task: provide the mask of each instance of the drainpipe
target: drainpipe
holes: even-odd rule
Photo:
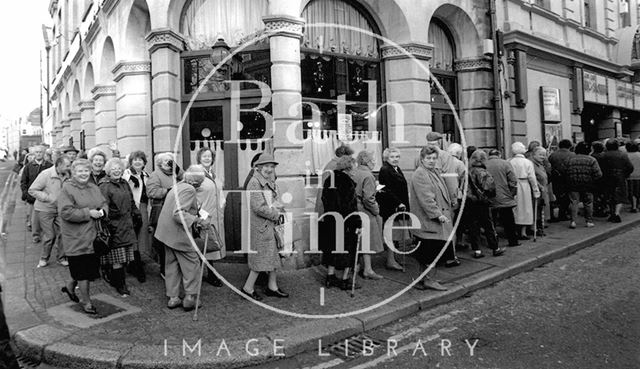
[[[496,0],[489,0],[489,9],[490,20],[489,24],[494,51],[492,57],[493,82],[494,98],[494,114],[496,125],[496,144],[498,149],[504,148],[504,137],[503,133],[504,121],[504,116],[502,110],[502,96],[500,78],[500,60],[498,39],[497,35]]]

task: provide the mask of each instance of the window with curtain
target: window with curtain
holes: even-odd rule
[[[184,36],[189,50],[197,50],[210,48],[221,36],[231,47],[241,44],[243,40],[254,34],[260,33],[264,28],[262,17],[268,14],[268,0],[191,0],[185,7],[182,14],[180,30]]]
[[[453,67],[455,50],[451,39],[447,31],[439,21],[435,20],[430,23],[428,31],[428,42],[433,44],[433,57],[430,63],[430,67],[435,69],[453,72]]]

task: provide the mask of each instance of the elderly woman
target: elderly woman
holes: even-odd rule
[[[537,229],[536,234],[540,236],[544,236],[543,218],[545,215],[545,207],[550,203],[548,187],[549,182],[548,178],[551,173],[551,166],[546,164],[548,162],[546,149],[540,146],[537,146],[533,148],[529,161],[530,159],[533,164],[539,191],[541,195],[537,200],[537,205],[536,224],[534,225]]]
[[[379,191],[376,197],[380,207],[380,213],[384,224],[390,216],[398,212],[409,212],[409,199],[407,182],[403,173],[399,166],[400,156],[400,150],[391,146],[383,151],[383,164],[379,173],[379,184],[386,186]],[[392,249],[387,248],[387,255],[386,268],[390,270],[404,271],[404,267],[395,260],[395,255]],[[393,241],[404,241],[402,232],[394,232],[393,237]],[[395,219],[404,219],[399,217]]]
[[[433,263],[439,253],[445,246],[448,238],[453,230],[452,223],[453,207],[454,203],[437,166],[439,151],[435,146],[427,146],[420,151],[420,165],[413,174],[409,188],[412,213],[420,220],[420,229],[412,229],[412,234],[417,242],[417,247],[413,255],[424,270],[429,264]],[[428,288],[442,291],[448,289],[427,275],[419,288],[423,289]],[[452,255],[444,255],[452,250],[448,247],[442,257],[446,259]]]
[[[375,166],[375,159],[372,152],[366,151],[362,151],[358,153],[356,160],[358,166],[352,173],[352,178],[356,184],[356,196],[358,204],[358,211],[362,212],[369,217],[369,229],[363,229],[363,232],[369,232],[369,240],[368,251],[363,253],[363,260],[364,268],[360,271],[362,278],[377,280],[384,278],[372,269],[371,258],[371,254],[376,254],[384,251],[382,235],[382,221],[380,214],[379,206],[376,200],[376,181],[372,171]],[[362,244],[362,249],[366,246]]]
[[[106,175],[104,168],[107,158],[106,154],[98,149],[93,149],[88,152],[88,159],[91,163],[91,168],[90,181],[94,184],[98,186],[100,182]]]
[[[90,281],[99,278],[99,257],[94,253],[93,242],[96,237],[96,229],[94,221],[108,214],[108,205],[99,188],[89,181],[91,166],[90,161],[83,159],[78,159],[72,165],[72,178],[64,183],[57,201],[58,211],[61,219],[60,224],[61,235],[63,247],[69,263],[69,270],[72,279],[62,290],[72,301],[80,303],[83,311],[89,314],[96,314],[97,312],[90,299]],[[75,294],[75,286],[79,286],[80,298]]]
[[[149,221],[149,214],[147,190],[146,186],[149,176],[144,169],[147,163],[147,159],[146,154],[142,151],[134,151],[129,155],[128,160],[129,168],[124,171],[122,178],[129,184],[135,204],[141,215],[141,222],[135,225],[135,233],[137,238],[137,242],[134,246],[134,260],[130,262],[127,269],[129,273],[133,274],[141,284],[146,281],[146,277],[141,257],[140,250],[148,251],[151,243],[150,236],[148,231]]]
[[[492,250],[494,256],[501,256],[504,252],[504,248],[499,248],[495,226],[491,217],[490,204],[490,200],[496,196],[496,184],[494,178],[487,170],[485,165],[488,159],[487,154],[482,150],[476,150],[471,156],[469,160],[469,177],[467,195],[467,201],[465,211],[465,219],[468,225],[473,253],[474,258],[481,258],[483,255],[479,245],[481,241],[481,229],[484,229],[488,247]]]
[[[533,224],[534,212],[533,199],[540,198],[540,192],[536,177],[535,170],[532,162],[524,157],[527,148],[520,142],[514,142],[512,146],[513,157],[510,162],[514,170],[514,174],[518,180],[518,187],[516,199],[517,203],[514,212],[515,223],[520,226],[520,240],[528,240],[529,238],[526,234],[526,227]]]
[[[110,243],[110,251],[101,257],[101,264],[104,270],[112,269],[108,277],[109,282],[122,297],[130,295],[125,279],[125,266],[134,259],[134,246],[137,242],[134,226],[142,223],[140,212],[135,204],[131,190],[127,182],[122,177],[124,170],[124,164],[121,159],[113,158],[104,165],[107,176],[100,181],[99,187],[108,204],[109,209],[108,222],[108,227],[111,234]]]
[[[207,255],[209,262],[223,259],[226,255],[224,227],[224,199],[222,195],[223,185],[221,181],[215,175],[214,167],[216,156],[214,152],[208,147],[204,147],[199,150],[196,158],[198,163],[203,169],[206,178],[200,187],[197,191],[197,198],[202,210],[205,210],[209,215],[208,219],[218,236],[217,242],[219,243],[220,250],[213,253],[208,253]],[[215,275],[212,271],[209,270],[204,280],[208,283],[216,287],[221,287],[222,283]]]
[[[156,156],[155,163],[156,168],[147,181],[147,195],[150,200],[151,208],[149,218],[149,222],[150,232],[153,233],[157,226],[158,218],[162,209],[167,194],[174,185],[174,181],[177,182],[182,179],[182,174],[179,167],[175,164],[173,153],[161,153]],[[160,267],[160,274],[164,277],[164,263],[165,259],[164,250],[164,246],[153,237],[152,246],[157,254]]]
[[[354,166],[354,159],[350,156],[342,156],[335,162],[335,168],[324,182],[321,201],[325,212],[337,212],[346,219],[342,234],[337,235],[336,218],[328,215],[319,223],[320,245],[323,255],[323,263],[329,268],[325,284],[327,288],[335,286],[348,291],[352,286],[349,277],[350,268],[354,265],[357,246],[357,236],[356,231],[362,226],[359,216],[348,216],[358,211],[355,189],[356,185],[351,178],[350,174]],[[340,239],[344,241],[344,249],[347,253],[336,254],[336,242]],[[335,273],[336,269],[344,271],[341,279],[336,277]]]
[[[196,297],[200,287],[199,272],[200,259],[192,244],[186,230],[190,230],[194,227],[202,229],[209,225],[208,221],[199,217],[198,212],[197,190],[205,180],[205,175],[200,166],[191,166],[184,174],[184,180],[179,182],[169,191],[159,217],[155,237],[165,247],[165,284],[166,296],[169,298],[167,308],[172,309],[182,306],[186,312],[196,308]],[[184,299],[180,297],[181,287],[184,291]]]
[[[275,230],[280,214],[284,212],[284,207],[279,201],[279,195],[278,188],[275,182],[275,166],[279,164],[274,160],[273,156],[264,152],[256,162],[254,174],[247,186],[246,190],[250,192],[250,220],[251,228],[250,233],[251,245],[255,247],[255,253],[248,253],[248,264],[250,272],[241,291],[252,299],[259,301],[263,299],[254,289],[256,281],[260,272],[268,272],[268,285],[265,291],[265,295],[283,298],[290,296],[278,288],[276,270],[282,266],[276,242]]]

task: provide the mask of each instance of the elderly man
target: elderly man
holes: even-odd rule
[[[198,273],[200,260],[197,253],[194,249],[185,229],[191,230],[193,226],[204,228],[208,226],[208,221],[199,217],[196,190],[204,182],[205,174],[202,166],[191,166],[184,174],[184,179],[168,192],[158,220],[155,237],[158,241],[164,243],[165,261],[165,284],[166,294],[169,299],[167,307],[173,309],[182,306],[186,312],[194,309],[196,305],[196,296],[199,289],[200,280]],[[185,293],[184,300],[180,299],[181,282]]]
[[[22,199],[27,202],[27,226],[32,232],[32,240],[34,244],[40,242],[40,228],[37,216],[34,210],[34,204],[36,199],[28,193],[29,188],[33,183],[41,172],[48,168],[52,167],[53,163],[44,160],[44,146],[33,146],[32,150],[31,150],[34,156],[34,160],[26,164],[23,171],[21,179],[21,183]]]
[[[68,157],[72,164],[76,159],[77,157],[79,152],[73,145],[69,145],[69,146],[64,148],[63,151],[64,154]]]
[[[29,194],[36,199],[34,206],[36,216],[39,220],[42,229],[43,243],[43,250],[37,266],[39,268],[47,266],[54,244],[56,244],[58,263],[67,267],[68,264],[61,246],[59,218],[58,213],[57,200],[61,190],[63,182],[69,177],[71,162],[67,157],[63,156],[56,160],[56,165],[43,171],[28,189]]]
[[[556,198],[555,205],[551,207],[551,218],[550,222],[556,222],[569,220],[571,218],[568,217],[570,204],[569,191],[567,187],[567,178],[562,174],[566,171],[565,166],[569,159],[576,155],[570,150],[573,145],[571,141],[567,139],[564,139],[559,142],[559,149],[551,154],[548,159],[552,168],[550,181],[551,179],[553,193]],[[556,218],[553,211],[554,207],[558,208],[558,215]]]
[[[494,179],[496,186],[496,196],[490,199],[490,206],[493,212],[497,214],[504,228],[505,234],[509,242],[508,246],[514,247],[519,246],[518,237],[513,210],[516,205],[516,199],[518,178],[515,176],[513,166],[508,162],[500,157],[500,151],[494,149],[489,152],[489,157],[485,164],[487,171]]]

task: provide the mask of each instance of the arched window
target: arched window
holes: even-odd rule
[[[432,44],[434,48],[433,53],[433,57],[430,64],[431,69],[453,72],[453,67],[455,50],[453,42],[448,30],[446,28],[439,20],[435,19],[429,24],[428,35],[428,42]]]
[[[339,129],[338,121],[346,121],[352,131],[380,138],[384,115],[369,111],[372,106],[378,107],[381,103],[381,65],[379,55],[379,41],[374,35],[380,33],[368,13],[359,7],[354,2],[341,0],[313,0],[307,5],[301,16],[307,20],[301,50],[302,98],[304,103],[303,118],[305,122],[305,131],[316,129],[335,133]],[[321,114],[319,122],[312,122],[312,105],[318,106]],[[340,96],[345,99],[344,116],[340,116],[341,104],[337,103]],[[337,26],[315,26],[322,23],[339,25]]]

